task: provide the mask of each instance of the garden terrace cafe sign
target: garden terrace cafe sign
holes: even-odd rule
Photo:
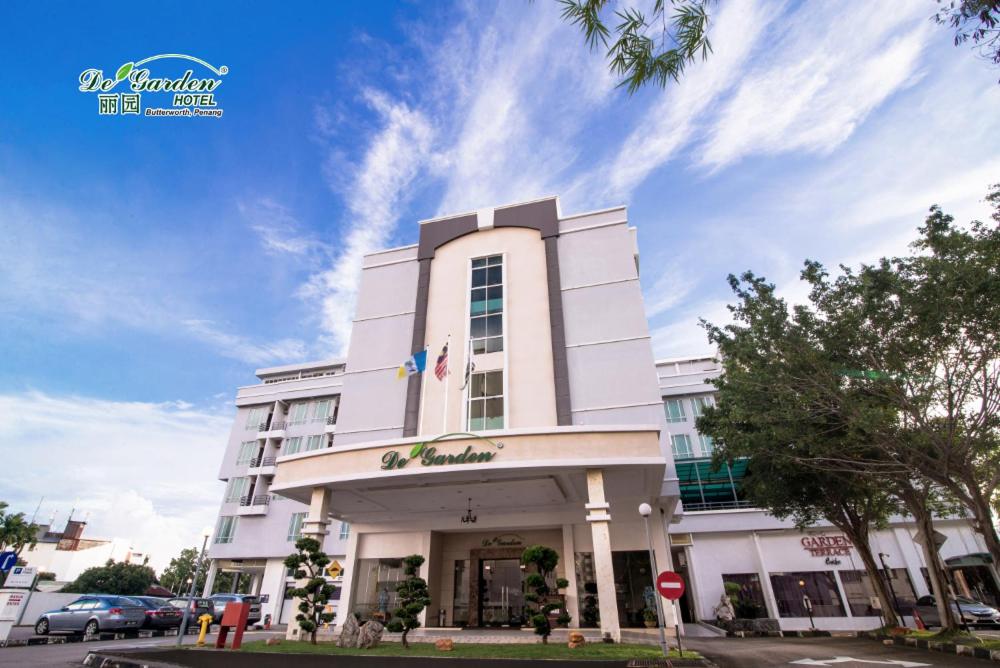
[[[809,552],[812,557],[825,557],[850,556],[850,551],[854,546],[846,536],[841,535],[839,536],[806,536],[801,539],[802,548]]]
[[[436,466],[456,464],[484,463],[492,461],[497,453],[486,449],[475,449],[472,445],[468,445],[463,451],[456,453],[444,453],[439,451],[438,447],[454,439],[474,439],[497,450],[503,449],[503,443],[470,433],[451,433],[440,436],[428,441],[415,443],[406,457],[397,450],[387,451],[381,460],[381,470],[388,470],[402,469],[414,461],[418,461],[421,466]]]

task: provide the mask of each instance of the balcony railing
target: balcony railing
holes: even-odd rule
[[[267,467],[276,465],[276,457],[271,457],[256,457],[250,460],[249,465],[250,468]]]
[[[266,422],[261,422],[259,425],[258,431],[263,432],[267,431],[271,431],[284,430],[286,426],[286,421],[268,421]]]
[[[240,506],[248,507],[249,506],[268,506],[271,498],[269,494],[263,494],[261,495],[245,495],[240,498]]]
[[[690,503],[684,502],[683,507],[685,512],[693,512],[715,510],[746,509],[755,507],[750,501],[727,501],[724,502]]]
[[[335,425],[337,420],[337,418],[335,415],[331,415],[326,418],[326,424],[329,425]]]

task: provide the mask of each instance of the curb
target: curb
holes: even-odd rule
[[[885,645],[890,645],[921,649],[927,651],[958,655],[1000,662],[1000,650],[991,650],[983,648],[946,642],[935,642],[924,639],[909,637],[898,637],[889,638],[882,636],[865,635],[870,639],[880,641]]]
[[[0,643],[0,647],[16,647],[42,645],[80,643],[112,640],[133,639],[141,639],[157,637],[176,637],[177,631],[151,630],[141,630],[136,632],[102,632],[95,635],[82,636],[78,635],[59,635],[35,636],[25,639],[10,640]]]

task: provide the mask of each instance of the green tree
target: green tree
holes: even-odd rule
[[[540,545],[526,547],[521,556],[521,563],[526,566],[533,566],[536,571],[526,575],[525,584],[531,591],[525,595],[525,599],[532,607],[530,621],[537,635],[541,636],[542,643],[546,644],[552,630],[549,615],[552,611],[562,608],[561,604],[550,600],[551,589],[548,584],[548,580],[558,565],[559,557],[556,551],[548,547]],[[557,587],[563,587],[568,586],[568,582],[560,577],[557,582]]]
[[[0,551],[14,551],[19,558],[25,547],[34,547],[37,539],[38,528],[36,524],[26,521],[23,513],[11,513],[7,511],[9,506],[6,502],[0,501]],[[7,574],[0,574],[0,585],[4,582]]]
[[[951,27],[955,30],[954,42],[956,46],[971,42],[980,57],[996,65],[1000,65],[1000,0],[937,0],[941,7],[934,17],[937,23]]]
[[[431,602],[427,583],[419,574],[419,569],[425,560],[423,556],[414,554],[403,558],[404,572],[404,579],[397,585],[396,592],[399,606],[392,612],[396,618],[390,626],[390,630],[402,633],[401,641],[404,647],[409,649],[407,637],[409,631],[420,627],[419,615]]]
[[[335,588],[327,582],[324,570],[331,560],[322,550],[319,540],[306,536],[298,539],[295,544],[297,552],[290,555],[284,561],[285,566],[294,570],[295,579],[306,581],[290,591],[292,596],[300,599],[296,619],[303,632],[310,634],[311,643],[316,645],[316,634],[320,624],[332,622],[333,614],[324,611]]]
[[[122,562],[115,562],[109,559],[104,566],[88,568],[79,575],[75,581],[63,587],[62,592],[79,593],[91,593],[125,595],[143,595],[156,580],[155,572],[149,566]]]
[[[190,580],[198,568],[199,555],[200,549],[193,547],[183,549],[178,557],[172,558],[169,564],[162,572],[160,578],[160,584],[178,595],[186,595],[190,589]],[[203,590],[209,565],[209,560],[206,556],[202,556],[198,580],[195,584],[195,591],[200,594]],[[218,576],[215,580],[218,584]]]

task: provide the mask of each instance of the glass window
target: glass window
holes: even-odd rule
[[[348,538],[350,533],[350,525],[345,522],[341,522],[340,526],[339,539],[344,540]]]
[[[685,434],[675,435],[671,436],[673,454],[675,459],[689,459],[693,457],[693,454],[691,446],[691,440],[689,436]]]
[[[711,457],[714,451],[714,441],[711,436],[699,435],[699,438],[701,450],[701,455],[705,457]]]
[[[287,541],[297,541],[301,536],[301,531],[303,522],[306,516],[306,512],[301,512],[299,513],[293,513],[290,518],[287,537]]]
[[[325,399],[316,402],[314,405],[313,416],[313,422],[325,422],[330,410],[331,401],[329,399]]]
[[[863,570],[838,571],[848,603],[854,616],[879,616],[879,612],[871,606],[871,598],[877,595],[873,584],[867,572]],[[890,569],[889,574],[892,579],[892,586],[891,591],[895,592],[902,614],[910,614],[916,601],[916,596],[906,569]],[[883,578],[887,575],[886,571],[881,571]],[[889,605],[894,605],[890,600]]]
[[[225,498],[225,502],[239,502],[241,498],[245,493],[247,486],[249,482],[249,478],[245,477],[239,477],[233,478],[228,482]]]
[[[808,617],[803,596],[808,596],[813,606],[812,617],[846,617],[833,572],[794,572],[792,573],[772,573],[770,577],[780,617]]]
[[[301,449],[302,437],[293,437],[285,440],[284,447],[284,454],[287,455],[298,453]]]
[[[503,371],[491,371],[473,374],[470,379],[469,404],[469,431],[475,431],[490,429],[503,429],[504,422]]]
[[[687,421],[686,420],[683,403],[680,399],[669,399],[664,402],[667,423],[674,423]]]
[[[691,400],[694,417],[699,417],[703,414],[703,409],[708,406],[713,406],[714,402],[712,398],[708,396],[696,397]]]
[[[308,403],[302,402],[290,405],[288,424],[293,425],[303,424],[306,422],[308,413]]]
[[[241,443],[236,462],[237,465],[247,465],[256,456],[258,449],[258,445],[257,441],[246,441]]]
[[[238,517],[234,516],[225,516],[220,517],[214,543],[221,544],[231,543],[235,535]]]
[[[360,613],[362,620],[370,619],[379,612],[389,615],[398,607],[396,588],[404,577],[402,559],[396,558],[380,558],[378,559],[359,559],[355,570],[354,591],[354,612]]]
[[[265,409],[258,407],[250,409],[247,415],[247,419],[245,427],[246,430],[258,430],[261,422],[263,422]]]
[[[479,354],[503,351],[503,256],[492,256],[487,258],[479,258],[472,261],[472,286],[470,296],[470,335],[472,354]]]
[[[711,460],[706,458],[678,461],[676,464],[682,501],[686,511],[696,511],[750,507],[750,503],[745,500],[742,483],[747,474],[747,459],[737,460],[730,465],[726,462],[715,468]]]
[[[723,585],[726,593],[732,595],[730,591],[731,583],[739,588],[735,595],[736,600],[734,606],[737,617],[751,619],[767,617],[767,610],[764,595],[758,573],[741,573],[739,574],[722,574]]]
[[[322,446],[324,437],[321,435],[312,435],[308,437],[306,447],[306,451],[311,451],[320,449]]]

